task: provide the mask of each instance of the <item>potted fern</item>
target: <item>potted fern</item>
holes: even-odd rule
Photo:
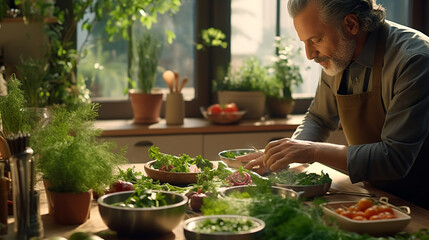
[[[31,145],[37,155],[36,168],[44,180],[51,214],[56,222],[63,224],[79,224],[84,222],[89,218],[90,203],[93,191],[100,193],[114,180],[114,172],[120,163],[126,162],[123,150],[119,154],[113,153],[116,143],[102,141],[98,138],[101,134],[101,129],[94,128],[94,122],[99,105],[95,104],[80,105],[74,110],[67,110],[58,106],[53,107],[51,111],[51,120],[49,124],[40,130],[32,137]]]
[[[134,123],[138,123],[147,124],[154,123],[159,121],[163,95],[161,92],[154,91],[154,86],[157,74],[158,62],[162,47],[161,42],[156,39],[151,33],[145,32],[137,46],[135,63],[137,63],[136,70],[137,68],[136,75],[137,81],[130,79],[130,85],[133,87],[129,91],[134,117],[133,119]]]

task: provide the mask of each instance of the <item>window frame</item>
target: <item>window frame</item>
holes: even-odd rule
[[[214,98],[211,87],[212,80],[216,78],[215,68],[221,67],[226,69],[230,60],[230,48],[228,43],[227,49],[217,48],[212,48],[202,51],[195,51],[195,94],[195,98],[190,101],[185,101],[185,117],[202,117],[199,109],[202,106],[207,106],[212,103]],[[226,41],[229,43],[230,30],[231,0],[218,0],[200,1],[196,0],[195,32],[197,37],[201,30],[210,27],[214,27],[223,31],[227,37]],[[98,98],[95,102],[100,103],[100,106],[98,119],[129,119],[133,117],[133,114],[129,97],[127,100],[110,98],[108,99]],[[164,117],[165,108],[165,104],[163,104],[160,117]]]

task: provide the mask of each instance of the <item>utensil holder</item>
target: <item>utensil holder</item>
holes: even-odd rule
[[[31,164],[33,154],[33,150],[30,148],[24,149],[24,151],[14,155],[10,159],[10,164],[12,175],[13,204],[15,222],[14,227],[14,231],[16,232],[18,239],[28,239],[28,232],[30,225],[30,211],[32,191],[30,191],[30,187],[32,183]]]
[[[169,125],[181,125],[184,123],[185,111],[185,106],[183,97],[182,93],[180,93],[174,92],[176,93],[171,93],[167,94],[166,103],[165,114],[166,124]]]

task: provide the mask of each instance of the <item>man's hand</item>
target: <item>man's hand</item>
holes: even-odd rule
[[[288,138],[272,141],[265,146],[265,152],[263,161],[264,165],[268,167],[272,171],[279,171],[284,169],[288,167],[290,163],[305,163],[314,162],[314,155],[315,147],[313,144],[313,142],[307,141],[296,140]]]
[[[265,153],[259,152],[254,152],[249,154],[236,157],[236,160],[244,162],[248,162],[243,168],[255,171],[257,174],[262,175],[266,174],[270,172],[268,168],[263,164],[264,154]]]

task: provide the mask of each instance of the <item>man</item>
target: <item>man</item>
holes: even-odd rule
[[[300,39],[305,45],[307,58],[320,64],[323,70],[314,99],[308,110],[302,123],[292,137],[271,142],[266,147],[263,155],[257,153],[242,157],[255,160],[244,166],[249,169],[259,166],[257,171],[261,174],[286,168],[293,162],[305,163],[317,161],[335,168],[347,171],[353,183],[364,181],[421,206],[429,209],[429,181],[426,176],[429,170],[429,38],[420,32],[385,20],[385,10],[371,0],[289,0],[288,5],[289,12],[293,18],[294,26]],[[332,131],[338,128],[340,122],[348,142],[348,146],[323,143]]]

